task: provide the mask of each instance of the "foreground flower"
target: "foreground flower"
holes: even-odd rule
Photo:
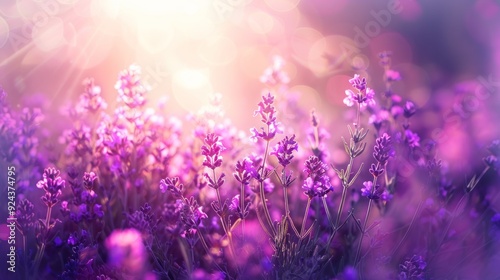
[[[60,171],[53,168],[45,168],[43,175],[43,179],[36,184],[37,188],[44,189],[45,193],[41,198],[44,203],[49,207],[51,207],[59,201],[58,198],[61,194],[62,190],[65,186],[65,182],[60,176]]]
[[[294,134],[291,138],[287,136],[278,143],[270,154],[275,155],[278,159],[279,163],[285,168],[288,164],[290,164],[291,159],[293,159],[293,150],[298,151],[298,145],[296,141],[295,140],[295,136]]]
[[[306,178],[302,187],[305,194],[311,198],[317,196],[321,197],[326,195],[329,192],[333,190],[330,180],[326,173],[327,169],[327,165],[322,162],[319,158],[315,156],[311,156],[305,163],[306,168],[304,170],[307,174],[307,178]]]

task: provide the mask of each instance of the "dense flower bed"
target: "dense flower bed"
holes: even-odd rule
[[[440,142],[420,136],[429,134],[414,125],[424,121],[415,103],[399,96],[392,86],[403,78],[391,65],[391,53],[385,52],[379,55],[386,89],[373,89],[365,78],[355,73],[345,91],[345,110],[354,112],[347,126],[330,127],[329,115],[321,115],[301,105],[286,92],[290,80],[282,68],[284,62],[278,57],[260,79],[266,89],[253,114],[261,123],[247,133],[237,128],[226,118],[218,94],[204,111],[186,117],[169,115],[148,103],[148,87],[141,82],[141,70],[136,64],[121,72],[115,87],[119,98],[116,107],[110,108],[92,79],[85,80],[80,100],[67,112],[65,125],[49,129],[56,137],[41,133],[40,126],[51,126],[56,120],[48,119],[36,108],[18,109],[8,104],[5,91],[1,96],[0,140],[2,161],[16,168],[17,188],[18,276],[33,279],[441,279],[472,275],[478,279],[488,279],[498,274],[491,266],[497,257],[500,215],[494,204],[498,193],[497,172],[500,141],[476,144],[475,158],[464,158],[470,173],[457,175],[440,156]],[[333,164],[331,151],[344,148],[347,160],[341,164]],[[297,117],[292,120],[279,109],[284,108]]]

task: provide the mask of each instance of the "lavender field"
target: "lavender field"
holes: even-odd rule
[[[500,185],[498,175],[500,151],[500,2],[491,0],[449,1],[385,0],[368,1],[286,0],[84,1],[78,0],[15,0],[0,3],[0,279],[124,279],[128,280],[185,279],[500,279]]]

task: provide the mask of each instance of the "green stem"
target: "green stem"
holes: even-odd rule
[[[301,228],[300,235],[300,239],[303,239],[304,232],[306,225],[308,215],[311,202],[311,198],[309,196],[307,202],[305,212],[302,223]]]
[[[363,241],[366,230],[366,228],[370,213],[372,204],[372,200],[373,199],[369,198],[369,201],[362,230],[359,243],[356,254],[355,259],[354,265],[356,265],[358,261],[359,255],[361,250],[362,242]],[[372,197],[375,192],[378,176],[374,176],[374,177],[372,184],[372,188],[371,193]],[[377,165],[376,169],[380,168],[380,163],[377,163]]]
[[[276,231],[273,225],[267,205],[264,190],[264,185],[263,180],[264,182],[263,174],[264,176],[265,165],[269,148],[269,146],[270,140],[266,141],[266,145],[261,171],[260,178],[261,176],[260,189],[259,187],[260,193],[260,197],[263,207],[265,217],[269,227],[271,228],[271,232],[273,237],[276,236]],[[269,127],[268,130],[269,132]]]
[[[52,206],[48,206],[46,215],[45,224],[45,233],[44,233],[41,246],[37,253],[36,258],[35,256],[34,270],[33,272],[35,276],[37,276],[40,263],[43,257],[45,248],[46,246],[46,240],[48,233],[50,225],[50,220],[52,208]],[[35,280],[38,277],[34,277]]]

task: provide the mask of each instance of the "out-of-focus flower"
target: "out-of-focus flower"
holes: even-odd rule
[[[148,89],[142,84],[140,79],[141,71],[140,67],[137,65],[131,65],[128,69],[124,70],[119,74],[119,78],[116,84],[115,83],[115,88],[118,92],[120,101],[130,108],[136,108],[141,107],[145,104],[146,100],[144,96]]]
[[[24,231],[33,226],[34,216],[34,206],[28,199],[24,198],[22,198],[18,203],[17,205],[16,214],[17,221],[23,231]]]
[[[283,71],[283,67],[285,64],[285,62],[283,58],[279,56],[274,56],[273,59],[273,63],[271,67],[266,68],[263,74],[260,78],[261,82],[270,86],[283,85],[285,85],[289,83],[290,79],[287,74]]]
[[[404,115],[405,118],[409,118],[415,114],[416,112],[416,108],[415,104],[411,101],[406,101],[405,105],[403,109]]]
[[[390,51],[384,51],[378,54],[380,61],[379,59],[380,65],[384,66],[390,66],[391,62],[392,52]]]
[[[500,140],[494,140],[487,148],[490,153],[495,156],[500,156]]]
[[[391,82],[398,81],[402,79],[401,74],[397,71],[390,69],[389,69],[385,71],[385,77],[387,82]]]
[[[380,186],[378,185],[375,186],[375,191],[373,188],[373,183],[370,181],[365,181],[363,184],[363,186],[365,187],[361,188],[361,195],[370,199],[377,200],[380,198],[381,191],[380,193],[379,189],[380,191]]]
[[[45,169],[43,175],[43,179],[36,184],[37,188],[44,189],[45,193],[42,197],[42,201],[50,208],[58,202],[58,197],[62,194],[62,190],[65,186],[65,182],[60,176],[60,171],[50,167]]]
[[[95,112],[101,109],[104,110],[107,108],[107,104],[101,95],[101,87],[94,85],[94,80],[89,78],[84,80],[83,84],[85,89],[84,88],[84,93],[80,96],[80,100],[77,106],[77,111],[82,109],[87,110],[91,112]]]
[[[370,115],[369,120],[369,124],[373,124],[377,131],[381,128],[383,122],[388,120],[390,115],[388,111],[386,110],[379,110],[379,111]]]
[[[122,230],[116,230],[112,232],[110,236],[106,239],[105,244],[109,256],[108,261],[110,265],[118,269],[122,274],[123,279],[140,279],[144,276],[147,257],[146,252],[141,233],[135,229],[126,229]]]
[[[304,172],[307,173],[307,177],[304,182],[302,188],[305,194],[311,198],[317,196],[321,197],[326,195],[329,192],[334,190],[330,182],[330,179],[326,173],[328,167],[318,157],[314,156],[310,156],[306,162]]]
[[[279,163],[285,168],[288,164],[290,164],[291,159],[293,159],[293,150],[298,151],[298,145],[296,141],[295,140],[295,135],[291,136],[293,137],[284,136],[286,137],[280,141],[276,145],[273,150],[273,151],[269,154],[274,155],[278,158]]]
[[[93,190],[96,186],[97,181],[97,177],[95,173],[93,172],[88,172],[90,173],[85,172],[83,178],[83,185],[86,189],[91,190]]]
[[[406,141],[408,144],[410,148],[420,147],[420,138],[417,133],[412,132],[410,129],[406,129],[405,131]]]
[[[427,267],[427,263],[425,262],[423,257],[421,256],[414,255],[413,257],[408,260],[404,261],[400,266],[399,280],[414,279],[416,280],[425,279],[425,268]]]

